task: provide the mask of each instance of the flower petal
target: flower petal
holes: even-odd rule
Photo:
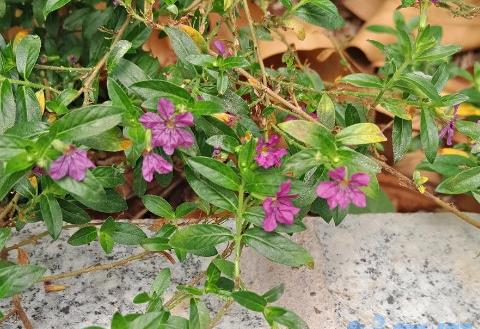
[[[183,127],[192,126],[194,121],[194,119],[192,113],[188,112],[184,113],[176,115],[174,120],[176,128],[177,127]]]
[[[139,122],[146,128],[151,129],[158,128],[158,125],[164,125],[164,120],[157,114],[151,112],[147,112],[140,117]]]
[[[344,180],[346,173],[346,167],[339,167],[333,170],[330,170],[328,174],[331,179],[336,181],[340,181]]]
[[[352,175],[349,182],[349,186],[353,187],[368,186],[370,179],[369,175],[365,173],[356,173]]]
[[[358,189],[350,189],[350,199],[355,206],[362,208],[366,207],[366,197],[364,193],[360,190]]]
[[[157,109],[160,115],[163,119],[168,120],[174,113],[175,108],[174,105],[169,99],[165,98],[160,98],[157,104]]]

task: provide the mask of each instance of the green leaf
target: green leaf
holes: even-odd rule
[[[182,218],[189,214],[195,210],[197,209],[197,205],[195,203],[191,202],[185,202],[176,207],[175,216],[177,218]]]
[[[60,199],[56,201],[58,201],[62,211],[63,220],[68,223],[73,224],[84,224],[90,222],[90,217],[86,211],[72,202]]]
[[[190,306],[189,329],[204,329],[208,328],[210,321],[209,311],[201,301],[198,301],[194,298],[190,298]]]
[[[133,321],[129,323],[129,328],[134,329],[155,329],[159,328],[159,324],[164,316],[164,312],[151,312],[140,316],[136,317]]]
[[[345,76],[340,80],[343,82],[348,83],[358,87],[372,88],[376,88],[379,89],[383,87],[383,81],[378,77],[374,75],[372,75],[361,73],[356,73]]]
[[[342,17],[339,13],[336,6],[329,0],[310,0],[296,9],[294,14],[303,20],[309,23],[329,29],[338,29],[344,25],[344,21]]]
[[[234,263],[230,261],[220,258],[215,258],[213,261],[214,265],[226,276],[233,279],[234,277]]]
[[[170,240],[170,245],[175,248],[183,249],[188,251],[193,250],[197,250],[200,248],[205,248],[214,247],[219,244],[233,239],[233,236],[230,230],[222,226],[210,224],[194,224],[176,231],[172,236]]]
[[[174,51],[177,56],[181,61],[185,61],[189,55],[200,55],[200,50],[194,41],[190,37],[188,34],[181,30],[173,27],[166,27],[164,30],[170,39],[171,44]]]
[[[256,143],[254,139],[251,139],[251,140],[242,145],[239,149],[238,154],[238,166],[241,172],[244,173],[248,171],[252,166],[253,164],[253,160],[256,153]]]
[[[65,190],[73,195],[78,196],[84,199],[89,199],[93,200],[102,197],[105,193],[105,191],[99,180],[89,171],[87,171],[84,181],[78,181],[68,177],[63,178],[59,180],[55,181],[55,183]]]
[[[167,290],[171,283],[171,271],[169,268],[165,268],[160,271],[157,275],[151,287],[151,291],[152,295],[154,293],[160,296]]]
[[[112,188],[124,184],[125,181],[123,171],[122,173],[121,169],[110,166],[100,166],[92,169],[92,173],[104,188]]]
[[[430,163],[434,162],[437,152],[439,144],[439,137],[437,127],[435,123],[435,119],[433,114],[430,109],[421,109],[421,120],[420,124],[421,130],[421,134],[420,134],[422,146],[424,150],[427,159]]]
[[[405,88],[410,90],[418,94],[423,95],[434,101],[440,101],[440,97],[435,87],[432,83],[430,77],[420,72],[411,72],[403,75],[401,77],[395,84],[396,86]]]
[[[453,55],[458,52],[462,49],[460,46],[454,45],[437,45],[434,47],[426,51],[421,53],[414,58],[418,62],[423,61],[427,61],[431,62],[441,60],[443,60]]]
[[[323,94],[321,99],[317,107],[316,113],[317,113],[319,121],[326,127],[331,130],[334,128],[335,124],[335,106],[332,100],[331,99],[327,94]]]
[[[112,238],[116,243],[126,245],[140,245],[143,240],[147,237],[145,233],[136,225],[125,222],[114,222],[111,229],[110,227],[107,232]]]
[[[244,242],[266,258],[274,262],[294,267],[298,267],[306,264],[309,267],[313,267],[314,263],[313,259],[304,248],[285,237],[277,233],[269,232],[271,233],[266,232],[259,228],[252,228],[245,232],[241,240]]]
[[[206,115],[223,112],[223,107],[219,103],[211,101],[195,101],[191,107],[189,107],[189,111],[197,115]]]
[[[27,35],[20,41],[15,50],[16,62],[17,69],[26,81],[31,73],[36,63],[40,53],[41,45],[41,41],[39,36],[33,35]]]
[[[321,125],[306,121],[302,120],[293,120],[285,122],[279,124],[280,128],[296,139],[308,145],[313,147],[320,148],[327,154],[332,154],[336,148],[334,142],[334,138],[330,131]]]
[[[189,102],[193,102],[193,99],[188,92],[183,88],[171,82],[164,80],[154,79],[143,81],[137,82],[130,86],[134,91],[145,99],[149,99],[153,97],[164,97],[177,98],[181,100]]]
[[[101,151],[116,152],[125,150],[125,143],[130,143],[124,137],[119,127],[115,127],[97,135],[84,139],[79,140],[78,142],[83,145],[88,146],[89,148]]]
[[[236,191],[240,185],[240,178],[234,170],[230,167],[221,162],[218,161],[211,158],[198,156],[199,157],[193,157],[188,159],[187,162],[194,170],[209,180],[218,185],[228,189]]]
[[[20,154],[21,153],[25,152],[27,147],[33,145],[30,141],[17,136],[7,135],[0,135],[0,160],[7,160]]]
[[[128,323],[124,316],[122,316],[119,312],[115,312],[112,318],[111,325],[111,329],[129,329]]]
[[[268,322],[272,321],[280,324],[284,326],[289,329],[309,329],[308,325],[295,313],[286,309],[279,307],[274,306],[270,306],[265,308],[264,314]]]
[[[378,126],[372,123],[359,123],[354,125],[346,127],[336,135],[337,141],[345,145],[354,145],[369,144],[374,143],[383,142],[387,140],[381,131]]]
[[[261,296],[251,291],[236,291],[232,293],[233,299],[238,303],[244,307],[255,312],[263,312],[268,302]]]
[[[40,107],[38,101],[34,92],[32,89],[25,86],[19,86],[16,91],[16,100],[17,98],[16,107],[17,107],[16,114],[16,122],[18,123],[22,122],[39,121],[41,120],[42,115]]]
[[[152,238],[147,238],[142,241],[141,245],[145,250],[152,251],[162,251],[171,249],[170,245],[169,244],[169,240],[166,238],[158,237],[154,237]]]
[[[9,174],[5,174],[0,165],[0,200],[3,200],[5,197],[10,191],[24,175],[26,171],[20,171],[13,173]]]
[[[0,299],[6,298],[17,294],[31,286],[41,278],[45,271],[45,269],[41,267],[33,265],[12,265],[0,269]]]
[[[131,111],[136,109],[132,101],[124,90],[118,82],[111,78],[108,78],[107,83],[107,88],[109,97],[112,101],[112,105],[118,107],[122,107],[125,109]]]
[[[480,167],[475,167],[463,171],[453,176],[446,179],[436,187],[436,192],[440,193],[449,194],[460,194],[476,190],[480,185]]]
[[[7,228],[3,227],[1,228],[0,229],[0,249],[1,251],[4,247],[7,240],[11,233],[11,228]]]
[[[394,162],[397,162],[401,160],[408,150],[412,139],[412,121],[406,120],[395,116],[393,125],[392,140],[393,148]]]
[[[47,0],[45,4],[44,11],[44,15],[45,17],[50,13],[58,9],[59,9],[69,3],[72,0]]]
[[[475,122],[468,121],[462,120],[457,120],[455,127],[461,133],[476,141],[480,140],[480,125]]]
[[[93,105],[87,107],[72,111],[61,118],[52,125],[50,129],[52,133],[56,134],[56,138],[69,141],[72,140],[80,140],[97,135],[112,128],[121,123],[123,108],[104,105]]]
[[[287,159],[284,164],[284,173],[291,173],[295,176],[300,176],[304,174],[311,169],[320,165],[329,160],[328,157],[323,156],[321,149],[311,149],[309,148],[296,153]]]
[[[118,65],[119,61],[128,51],[132,46],[132,42],[125,40],[119,40],[114,46],[110,52],[107,59],[107,70],[110,74],[114,68]]]
[[[266,292],[262,296],[267,302],[268,303],[272,303],[277,301],[283,295],[284,291],[284,285],[283,283],[279,285],[274,287]]]
[[[87,226],[89,227],[85,227],[81,228],[77,231],[68,239],[68,243],[71,245],[76,246],[87,244],[97,239],[97,232],[96,228],[92,226]]]
[[[16,116],[16,105],[15,100],[10,82],[7,80],[3,80],[0,85],[0,134],[3,134],[6,130],[14,125]]]
[[[268,196],[275,195],[281,183],[285,181],[285,177],[282,176],[279,171],[275,170],[258,170],[249,172],[244,175],[245,183],[245,190],[257,196]]]
[[[265,217],[265,213],[262,207],[258,206],[259,207],[252,207],[245,210],[244,215],[244,219],[248,222],[258,227],[262,227],[262,224]],[[305,231],[306,229],[305,225],[299,221],[295,221],[292,225],[283,224],[279,224],[275,230],[276,232],[281,233],[293,233]]]
[[[136,295],[133,300],[133,303],[136,304],[141,304],[146,303],[150,301],[150,297],[148,293],[144,292],[140,292],[142,293]]]
[[[240,145],[237,139],[233,137],[226,135],[216,135],[209,137],[205,142],[215,148],[218,148],[230,153],[234,153],[236,148]]]
[[[168,219],[175,219],[175,213],[172,207],[166,200],[159,196],[153,195],[144,195],[142,200],[145,206],[149,211],[158,216]]]
[[[114,213],[123,211],[128,208],[127,204],[124,198],[119,193],[114,190],[108,189],[103,194],[99,194],[94,198],[85,198],[79,195],[71,194],[74,198],[87,207],[100,212],[109,213]]]
[[[47,230],[51,237],[55,240],[59,237],[63,224],[63,217],[61,209],[59,204],[57,200],[52,196],[48,194],[42,194],[39,199],[39,203],[42,217],[45,223]]]

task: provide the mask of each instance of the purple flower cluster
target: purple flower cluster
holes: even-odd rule
[[[457,111],[458,112],[459,105],[455,105],[454,107],[453,116],[442,129],[439,134],[439,138],[443,139],[443,138],[447,137],[447,145],[451,146],[452,144],[453,146],[453,139],[455,132],[455,128],[456,122],[458,119]]]
[[[229,57],[230,55],[230,53],[226,46],[224,42],[220,40],[217,40],[213,41],[213,47],[215,52],[219,55],[225,58]]]
[[[257,154],[255,158],[256,163],[260,166],[264,168],[278,167],[281,162],[281,158],[285,156],[287,152],[285,148],[278,147],[278,144],[281,138],[277,135],[271,135],[268,141],[266,141],[261,137],[256,148]]]
[[[358,188],[368,186],[370,178],[366,173],[356,173],[352,175],[350,179],[347,179],[346,174],[346,167],[339,167],[329,172],[329,177],[333,180],[328,182],[323,182],[319,184],[316,191],[318,196],[326,200],[330,209],[332,209],[338,206],[342,209],[346,209],[351,202],[358,207],[366,207],[366,195]]]
[[[162,147],[167,155],[172,155],[175,149],[179,147],[191,147],[194,142],[194,136],[186,127],[193,125],[193,115],[188,112],[180,114],[174,114],[175,108],[173,103],[169,100],[165,98],[161,98],[158,102],[157,106],[158,114],[151,112],[146,113],[141,116],[140,121],[146,129],[152,129],[152,147]]]
[[[89,159],[87,155],[87,151],[75,148],[74,146],[70,146],[63,155],[58,158],[51,163],[49,170],[49,175],[55,180],[59,180],[67,176],[68,176],[77,181],[83,181],[85,178],[87,170],[95,167],[94,163]]]
[[[268,232],[275,230],[279,223],[283,224],[292,225],[295,217],[299,213],[300,209],[294,206],[292,202],[293,197],[294,199],[298,195],[290,195],[291,185],[291,181],[286,181],[280,185],[279,191],[276,193],[275,197],[269,197],[264,200],[263,204],[263,208],[265,212],[265,217],[263,223],[263,229]]]
[[[140,121],[144,127],[152,131],[151,147],[161,147],[167,155],[172,155],[175,149],[179,147],[191,147],[194,143],[194,135],[186,128],[193,125],[193,115],[188,112],[179,114],[175,114],[175,108],[173,103],[169,100],[165,98],[161,98],[158,102],[157,107],[158,114],[149,112],[141,116]],[[144,154],[142,169],[142,174],[145,180],[149,182],[153,180],[154,173],[165,174],[171,172],[173,168],[172,164],[156,153],[150,151]]]

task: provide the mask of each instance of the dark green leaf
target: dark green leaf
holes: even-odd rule
[[[344,21],[342,17],[339,13],[335,4],[328,0],[310,0],[303,5],[296,9],[295,14],[297,16],[303,20],[309,23],[323,27],[327,29],[338,29],[344,25]]]
[[[160,271],[157,275],[152,285],[151,289],[151,293],[155,293],[160,296],[165,292],[170,285],[171,283],[171,271],[169,268],[165,268]]]
[[[262,295],[262,296],[267,302],[268,303],[272,303],[277,301],[283,295],[284,291],[284,285],[283,283],[271,289]]]
[[[158,216],[168,219],[175,219],[175,213],[172,207],[166,200],[159,196],[153,195],[145,195],[142,199],[145,206],[149,211]]]
[[[377,88],[379,89],[383,87],[383,81],[378,77],[374,75],[372,75],[361,73],[354,73],[343,77],[341,81],[347,83],[360,87],[371,88]]]
[[[77,246],[85,244],[88,244],[93,241],[96,240],[97,236],[97,232],[96,228],[92,226],[87,226],[89,227],[85,227],[81,228],[77,231],[69,238],[68,242],[70,245]]]
[[[10,82],[7,80],[3,80],[0,85],[0,134],[3,134],[6,130],[14,125],[16,116],[16,105],[15,100]]]
[[[57,200],[52,196],[47,194],[43,194],[40,196],[39,203],[42,217],[45,223],[47,230],[51,237],[55,240],[59,237],[63,224],[63,217],[61,209],[59,204]]]
[[[475,167],[463,171],[454,176],[448,178],[438,185],[436,189],[437,193],[452,194],[460,194],[476,190],[480,185],[480,167]]]
[[[216,184],[228,189],[236,191],[239,187],[240,183],[240,179],[236,172],[230,167],[218,161],[211,158],[198,156],[200,157],[193,157],[188,159],[187,162],[193,169],[204,177]]]
[[[31,73],[36,63],[40,53],[41,45],[41,41],[39,36],[33,35],[27,35],[20,41],[15,50],[16,62],[17,69],[23,77],[23,78],[27,80]]]
[[[69,201],[58,199],[58,201],[62,211],[63,221],[73,224],[84,224],[90,222],[90,217],[87,212],[78,206],[74,203]]]
[[[439,137],[437,127],[435,123],[435,119],[431,110],[429,109],[421,109],[421,120],[420,124],[421,130],[421,140],[422,144],[426,157],[430,163],[433,163],[435,159],[439,144]]]
[[[4,247],[7,240],[10,235],[11,231],[11,228],[7,228],[4,227],[0,228],[0,249],[1,251]]]
[[[127,245],[140,245],[143,240],[147,237],[145,233],[136,225],[125,222],[115,222],[111,230],[108,230],[108,232],[116,243]]]
[[[309,267],[313,267],[314,263],[313,259],[304,248],[285,237],[277,233],[269,232],[271,233],[266,232],[259,228],[253,228],[244,233],[242,239],[244,242],[266,258],[274,262],[294,267],[298,267],[306,264]]]
[[[213,247],[219,244],[233,239],[233,236],[229,229],[218,225],[208,224],[194,224],[176,231],[172,236],[170,240],[171,247],[187,250],[198,250],[199,248],[204,248]]]
[[[44,11],[44,15],[45,17],[50,13],[58,9],[59,9],[69,3],[72,0],[47,0],[45,4]]]
[[[128,208],[127,204],[125,200],[119,193],[114,190],[106,190],[104,194],[100,194],[93,198],[84,198],[78,195],[71,194],[73,197],[81,203],[90,208],[94,210],[106,213],[113,213],[120,212]]]
[[[393,126],[392,139],[393,149],[394,161],[397,162],[402,159],[408,150],[411,142],[412,136],[412,122],[395,116]]]
[[[253,292],[249,291],[236,291],[232,293],[233,299],[238,303],[244,307],[250,310],[257,312],[263,312],[268,302],[261,296]]]

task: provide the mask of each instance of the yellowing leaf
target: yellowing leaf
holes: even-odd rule
[[[133,144],[131,140],[127,139],[123,139],[120,143],[120,146],[122,150],[125,150],[129,148]]]
[[[13,45],[13,49],[15,50],[17,46],[23,38],[29,34],[29,30],[25,29],[20,29],[16,34],[14,38]]]
[[[40,107],[41,113],[43,114],[45,110],[45,95],[43,90],[40,90],[35,93],[35,94]]]
[[[189,35],[191,39],[192,39],[202,52],[208,52],[208,46],[205,40],[201,34],[195,29],[187,25],[180,25],[179,28]]]
[[[32,176],[28,178],[32,186],[36,189],[38,186],[38,181],[36,176]]]
[[[463,116],[471,116],[475,115],[476,116],[480,116],[480,108],[468,103],[463,103],[459,106],[458,111],[458,115]]]
[[[457,155],[465,157],[469,157],[469,155],[467,152],[460,150],[452,148],[444,148],[439,151],[440,156],[441,155]]]

